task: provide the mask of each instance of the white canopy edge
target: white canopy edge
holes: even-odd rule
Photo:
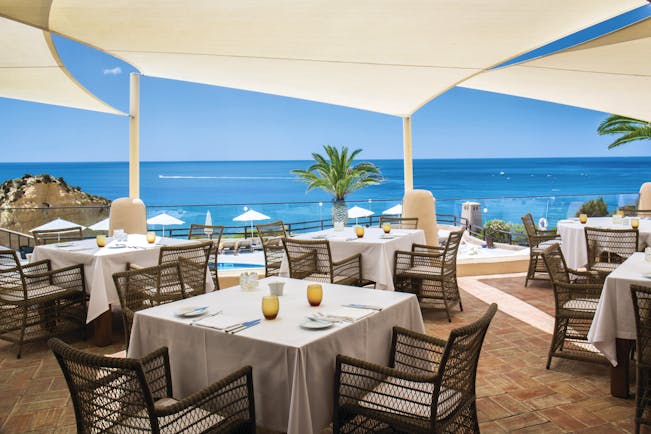
[[[126,115],[102,101],[91,93],[76,80],[62,63],[49,33],[33,27],[0,17],[0,96],[3,97],[114,114]]]
[[[520,0],[465,0],[421,0],[354,2],[343,0],[316,0],[300,2],[293,0],[262,1],[198,0],[193,1],[123,0],[0,0],[0,14],[82,42],[116,56],[135,66],[145,75],[203,83],[292,97],[407,117],[431,100],[463,80],[519,55],[587,27],[645,4],[645,0],[547,0],[543,2],[524,2]]]
[[[651,51],[651,17],[603,36],[556,53],[519,64],[490,71],[464,82],[459,86],[475,89],[531,98],[590,109],[651,121],[651,63],[648,56]]]

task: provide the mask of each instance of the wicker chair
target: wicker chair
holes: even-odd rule
[[[528,284],[529,280],[550,280],[544,263],[540,255],[543,249],[552,244],[560,242],[560,237],[555,230],[541,230],[537,228],[531,214],[528,213],[521,218],[527,234],[530,251],[530,258],[529,265],[525,282],[525,288]]]
[[[541,256],[547,268],[552,283],[555,301],[555,322],[551,345],[549,350],[546,368],[550,368],[552,357],[558,357],[600,363],[607,363],[606,359],[588,342],[587,335],[597,308],[603,285],[603,274],[592,272],[582,272],[568,268],[559,245],[553,244],[542,251]]]
[[[171,433],[203,433],[207,432],[232,433],[255,433],[255,416],[251,366],[244,367],[221,380],[179,401],[172,398],[172,387],[168,351],[165,346],[140,359],[108,357],[96,355],[76,350],[58,339],[51,339],[48,343],[55,355],[65,377],[73,403],[79,433],[109,432],[122,433],[136,432]]]
[[[477,366],[484,337],[497,308],[497,304],[491,304],[484,316],[472,324],[452,330],[447,341],[394,326],[389,368],[340,355],[336,358],[335,388],[333,426],[333,433],[368,433],[372,432],[391,433],[434,433],[479,432],[476,404],[475,383]]]
[[[636,412],[635,416],[636,432],[639,434],[641,424],[651,425],[651,316],[651,288],[635,285],[631,285],[631,293],[633,301],[637,333],[636,344],[637,363],[636,366],[637,379],[636,388]]]
[[[585,235],[588,261],[586,269],[595,271],[604,274],[604,278],[635,252],[638,250],[639,233],[638,229],[607,229],[603,228],[585,227]]]
[[[224,230],[224,226],[213,226],[207,225],[191,224],[188,234],[188,239],[209,239],[213,241],[213,248],[210,255],[208,265],[216,290],[220,290],[218,276],[218,250],[221,242],[221,238]]]
[[[82,228],[77,226],[67,228],[44,230],[36,230],[32,231],[34,238],[35,245],[44,245],[62,242],[68,242],[81,240],[83,239]]]
[[[282,239],[287,237],[285,227],[282,221],[277,221],[269,223],[256,225],[257,231],[262,243],[265,260],[265,277],[278,276],[285,251],[282,243]]]
[[[449,321],[451,322],[450,308],[456,304],[463,310],[457,282],[457,274],[456,259],[458,250],[464,230],[451,232],[445,246],[443,247],[414,244],[411,252],[403,251],[396,251],[394,255],[394,286],[396,291],[412,293],[416,294],[422,307],[434,307],[442,303],[444,307]]]
[[[17,358],[21,357],[23,343],[52,336],[57,333],[63,333],[77,329],[85,333],[86,319],[86,299],[83,264],[52,270],[50,260],[40,261],[21,266],[14,250],[0,250],[0,338],[17,344]]]
[[[381,215],[379,221],[379,227],[382,227],[385,222],[391,224],[392,228],[401,229],[417,229],[418,225],[418,217],[412,217],[411,218],[405,217],[393,217]]]
[[[282,241],[287,255],[289,266],[289,273],[291,278],[302,279],[346,285],[357,286],[366,286],[362,277],[362,258],[360,253],[335,262],[332,258],[329,242],[325,240],[305,240],[293,238],[283,238]]]
[[[206,293],[206,271],[213,246],[213,242],[209,240],[197,243],[174,246],[164,246],[160,248],[159,265],[174,262],[179,262],[181,274],[185,288],[185,295],[189,297]]]
[[[133,319],[136,311],[181,299],[186,297],[185,290],[181,276],[179,262],[170,262],[161,265],[143,268],[138,268],[114,274],[113,278],[119,297],[123,319],[126,348],[128,349]]]

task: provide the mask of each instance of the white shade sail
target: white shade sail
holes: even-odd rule
[[[368,217],[374,214],[374,212],[370,210],[356,206],[351,207],[353,208],[348,209],[347,214],[349,219],[355,218],[359,218]]]
[[[145,75],[203,83],[318,101],[400,116],[409,116],[430,100],[465,79],[515,56],[644,4],[645,0],[547,0],[543,2],[524,2],[520,0],[468,0],[463,2],[447,0],[378,0],[370,2],[353,2],[341,0],[283,1],[170,0],[163,2],[156,0],[34,0],[28,1],[0,0],[0,14],[86,43],[131,63]]]
[[[388,209],[383,211],[382,214],[387,215],[401,215],[402,213],[402,205],[400,204],[398,204]]]
[[[185,222],[166,213],[162,213],[148,219],[147,220],[147,224],[156,225],[165,225],[163,226],[172,225],[177,225],[184,224]]]
[[[651,63],[648,58],[651,51],[651,19],[647,19],[604,36],[548,56],[488,72],[470,79],[460,85],[470,88],[532,98],[623,115],[651,122]]]
[[[59,58],[49,33],[5,18],[0,18],[0,97],[23,100],[115,114],[125,114],[97,98],[72,77]]]
[[[76,223],[60,218],[56,218],[56,219],[34,228],[29,231],[42,230],[48,230],[67,229],[75,227],[81,227],[83,231],[85,227]]]

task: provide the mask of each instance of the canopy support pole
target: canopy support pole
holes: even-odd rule
[[[129,139],[129,198],[139,198],[139,181],[140,175],[139,170],[140,166],[139,155],[139,129],[140,93],[140,74],[136,73],[130,73],[130,102]]]
[[[405,192],[412,191],[413,189],[413,172],[412,149],[412,140],[411,117],[403,117],[403,154],[404,176],[404,188]]]

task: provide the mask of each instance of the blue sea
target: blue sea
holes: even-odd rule
[[[550,222],[573,215],[583,201],[603,196],[611,209],[634,202],[640,185],[650,179],[651,157],[628,157],[627,158],[435,159],[414,160],[414,188],[431,190],[437,201],[437,213],[461,215],[461,203],[470,200],[480,202],[486,220],[496,218],[518,222],[523,213],[532,212],[535,218],[547,217]],[[290,173],[292,169],[309,167],[310,161],[202,161],[198,162],[141,162],[141,195],[151,215],[165,211],[189,223],[203,223],[207,209],[211,211],[214,224],[234,225],[232,218],[244,211],[244,207],[252,208],[276,219],[298,221],[325,218],[330,215],[330,196],[320,191],[306,192],[306,186]],[[69,184],[81,187],[84,191],[111,199],[128,195],[128,166],[126,162],[86,163],[0,163],[0,179],[4,180],[28,174],[46,173],[56,177],[63,177]],[[403,160],[375,160],[385,178],[383,183],[351,194],[347,199],[349,204],[369,208],[377,214],[401,201],[403,193]]]

